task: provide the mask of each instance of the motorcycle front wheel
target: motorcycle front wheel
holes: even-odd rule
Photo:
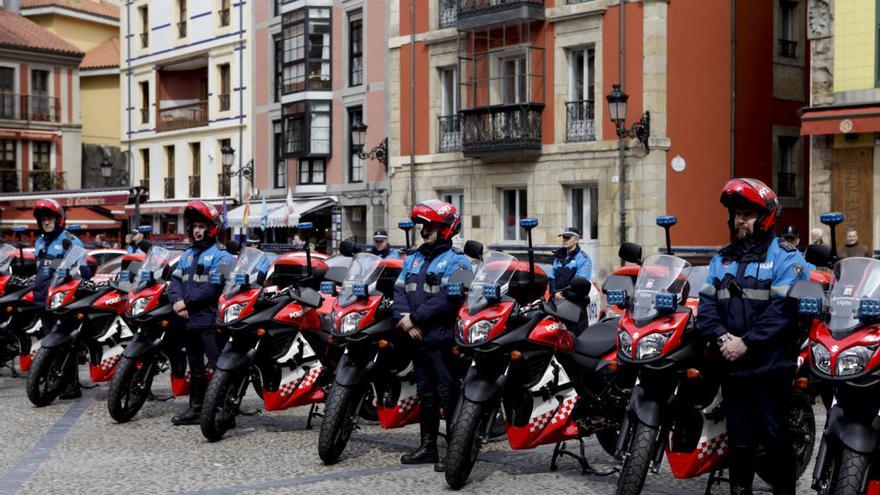
[[[72,354],[72,350],[60,348],[39,348],[27,378],[26,389],[28,399],[35,407],[43,407],[52,403],[60,394],[65,383],[64,371],[66,359],[76,359],[76,356]]]
[[[658,430],[645,424],[637,420],[632,439],[632,443],[626,455],[619,475],[616,495],[637,495],[641,493],[646,478],[655,453],[656,447]]]
[[[326,465],[335,464],[344,450],[357,423],[359,405],[363,402],[365,394],[357,389],[336,384],[332,387],[326,402],[324,416],[319,435],[318,452],[321,459]]]
[[[235,418],[238,413],[242,395],[246,390],[249,374],[247,370],[237,371],[216,370],[209,383],[202,410],[200,421],[200,426],[204,437],[210,442],[216,442],[223,438],[226,432],[235,426]]]
[[[111,417],[120,424],[130,421],[140,410],[149,396],[156,368],[154,359],[140,360],[124,358],[111,379],[107,402],[108,410]]]
[[[447,468],[445,475],[448,486],[454,490],[458,490],[465,485],[474,466],[484,441],[484,434],[487,433],[494,419],[494,409],[489,403],[477,403],[462,399],[459,409],[455,416],[455,421],[452,427],[447,454]]]

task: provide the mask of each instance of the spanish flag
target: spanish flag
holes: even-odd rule
[[[247,232],[248,226],[248,221],[250,213],[250,199],[249,194],[246,199],[245,206],[243,214],[243,226],[244,232]]]

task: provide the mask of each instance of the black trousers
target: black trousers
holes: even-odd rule
[[[211,366],[215,366],[225,340],[222,334],[218,333],[214,327],[209,328],[187,328],[183,333],[183,343],[186,349],[188,363],[190,368],[191,375],[191,379],[203,379],[206,375],[206,368],[205,359]]]
[[[417,382],[417,391],[421,407],[445,408],[447,418],[451,418],[458,401],[462,375],[460,362],[451,354],[451,344],[440,349],[434,348],[420,348],[415,350],[413,356],[413,363],[415,375]]]

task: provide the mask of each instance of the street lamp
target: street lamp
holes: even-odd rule
[[[112,169],[113,163],[106,157],[101,161],[100,166],[101,170],[101,174],[104,179],[105,185],[107,185],[108,180],[112,175]]]
[[[614,84],[611,91],[606,97],[608,104],[610,121],[615,124],[616,132],[620,139],[629,138],[637,138],[643,145],[646,152],[650,152],[649,144],[650,130],[650,112],[645,112],[637,122],[633,123],[630,129],[626,129],[626,116],[628,100],[629,96],[621,90],[620,84]]]
[[[228,177],[236,176],[246,178],[253,186],[254,176],[254,163],[253,158],[239,169],[233,172],[231,169],[234,162],[234,158],[236,150],[225,144],[221,150],[222,158],[223,173]]]
[[[131,194],[135,201],[134,228],[137,229],[140,225],[140,205],[141,199],[148,191],[148,189],[142,186],[138,185],[130,189]]]
[[[222,164],[224,168],[230,168],[233,164],[234,160],[235,150],[226,143],[221,150],[222,158]]]
[[[368,126],[359,120],[352,123],[351,128],[351,137],[352,149],[357,155],[362,160],[374,159],[382,163],[387,172],[387,137],[378,145],[368,152],[364,152],[366,137],[366,133]]]

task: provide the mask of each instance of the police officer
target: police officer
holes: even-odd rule
[[[53,263],[63,258],[67,253],[70,247],[75,246],[83,247],[82,241],[65,229],[65,211],[58,201],[51,199],[41,199],[36,202],[33,211],[34,216],[41,234],[37,239],[34,246],[36,262],[36,273],[34,295],[34,302],[41,308],[45,306],[50,283],[54,274]],[[71,399],[81,397],[81,388],[78,376],[78,364],[77,359],[70,359],[64,373],[69,382],[65,390],[59,397],[63,399]],[[57,321],[49,312],[44,310],[41,315],[41,323],[45,332],[49,332]]]
[[[387,231],[383,229],[379,229],[374,232],[373,239],[374,244],[369,252],[384,259],[398,259],[402,257],[397,250],[391,248],[388,239]]]
[[[173,274],[169,288],[169,297],[175,312],[186,322],[183,337],[190,369],[190,407],[183,413],[173,417],[172,423],[176,425],[198,424],[206,388],[206,373],[205,356],[210,364],[215,364],[221,350],[222,338],[216,331],[215,321],[218,301],[223,285],[223,275],[231,271],[234,265],[232,255],[219,246],[216,238],[221,228],[220,213],[211,205],[197,199],[187,205],[184,214],[186,228],[193,241],[193,245],[183,253]]]
[[[145,239],[143,234],[138,231],[134,231],[131,233],[126,235],[126,250],[128,254],[144,254],[148,252],[151,246],[151,243]]]
[[[438,455],[437,442],[441,409],[444,408],[448,432],[458,397],[460,375],[455,368],[452,354],[454,321],[462,299],[448,295],[447,286],[450,277],[459,270],[471,270],[470,258],[452,247],[452,238],[461,230],[460,217],[454,205],[438,200],[430,200],[417,204],[412,211],[411,218],[413,222],[422,225],[421,233],[424,243],[404,261],[402,270],[395,284],[394,311],[399,329],[408,333],[419,345],[413,357],[420,408],[420,444],[417,449],[400,457],[403,464],[435,463],[435,471],[445,471],[445,459],[441,462]]]
[[[795,281],[807,279],[804,259],[794,246],[777,238],[774,231],[781,209],[776,193],[762,182],[752,179],[734,179],[727,183],[721,195],[721,202],[728,210],[731,242],[711,259],[706,282],[700,291],[697,324],[703,335],[721,358],[721,383],[728,433],[731,495],[750,494],[756,467],[756,448],[760,443],[766,448],[768,469],[772,476],[769,482],[775,494],[795,494],[796,463],[785,420],[793,387],[798,333],[792,321],[793,309],[786,295]]]
[[[562,238],[562,246],[554,254],[554,259],[551,272],[549,276],[550,290],[556,299],[577,299],[582,294],[575,294],[569,287],[575,277],[580,277],[590,281],[592,270],[592,263],[588,255],[580,249],[579,242],[581,237],[579,230],[573,227],[568,227],[558,236]]]

